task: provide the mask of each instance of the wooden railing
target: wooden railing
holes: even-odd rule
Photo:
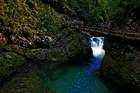
[[[134,40],[140,40],[140,32],[133,32],[127,31],[123,31],[115,30],[117,31],[113,30],[110,30],[105,27],[99,26],[91,26],[93,27],[85,26],[84,25],[79,23],[80,24],[76,24],[72,23],[73,24],[69,24],[67,25],[73,29],[77,29],[81,31],[82,32],[87,32],[92,34],[97,33],[104,35],[113,36],[124,38]]]

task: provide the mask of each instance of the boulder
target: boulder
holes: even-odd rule
[[[118,43],[112,43],[114,44],[109,44],[109,46],[107,46],[106,56],[105,56],[101,72],[104,78],[105,79],[112,84],[115,84],[120,87],[127,91],[127,93],[139,93],[140,89],[140,68],[139,70],[140,60],[139,58],[140,54],[140,50],[135,47],[132,46],[128,44],[123,45]]]

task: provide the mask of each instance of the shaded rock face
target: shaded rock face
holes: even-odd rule
[[[86,41],[86,38],[84,36],[77,32],[73,32],[70,30],[66,29],[62,32],[61,32],[55,36],[57,37],[54,38],[54,42],[51,44],[47,54],[48,54],[47,58],[49,62],[53,62],[56,63],[54,62],[61,63],[67,63],[69,61],[78,59],[78,60],[82,60],[80,61],[79,62],[83,62],[82,61],[84,58],[85,60],[88,55],[86,54],[88,54],[86,50],[87,50],[88,46],[87,48],[85,41]],[[77,60],[77,64],[78,62]]]
[[[101,72],[102,72],[103,77],[109,82],[113,83],[120,87],[125,89],[128,90],[128,93],[139,93],[140,91],[140,70],[139,68],[140,64],[140,60],[139,55],[140,57],[140,52],[139,48],[134,47],[131,45],[123,43],[118,43],[110,42],[106,47],[106,56],[105,56]]]
[[[26,64],[28,65],[23,66],[14,77],[10,77],[12,78],[2,86],[0,88],[0,93],[56,93],[48,88],[44,87],[43,81],[41,79],[38,75],[38,69],[36,65],[30,64]]]

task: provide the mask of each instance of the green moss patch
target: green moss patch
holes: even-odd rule
[[[4,76],[8,76],[9,75],[14,71],[20,66],[24,63],[25,63],[25,59],[21,56],[11,52],[7,52],[5,53],[1,53],[0,56],[0,77]]]
[[[4,3],[4,9],[5,15],[3,16],[4,22],[6,27],[9,26],[15,31],[13,32],[19,32],[26,31],[30,32],[45,31],[57,31],[61,26],[64,20],[63,21],[63,16],[55,11],[55,10],[48,5],[43,3],[41,0],[34,0],[31,2],[28,2],[31,0],[6,0]],[[32,4],[32,8],[29,6]],[[30,4],[28,3],[32,3]]]

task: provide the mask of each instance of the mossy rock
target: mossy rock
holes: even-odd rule
[[[4,52],[6,53],[1,53],[0,56],[0,77],[4,76],[8,76],[9,75],[13,72],[16,71],[17,68],[25,63],[26,61],[23,57],[15,53],[9,52]]]
[[[86,58],[87,51],[86,52],[87,47],[85,41],[86,43],[86,37],[85,37],[80,33],[73,31],[69,29],[63,29],[65,30],[57,34],[54,42],[54,43],[48,51],[48,60],[52,60],[58,62],[56,61],[63,62],[67,62],[74,59],[77,57],[77,59],[81,60],[80,59],[80,58],[82,59]]]
[[[47,59],[47,49],[44,49],[40,48],[38,49],[26,49],[22,51],[24,52],[23,55],[28,59],[34,61],[42,61]]]
[[[67,53],[61,50],[55,49],[50,49],[49,51],[48,49],[48,54],[47,58],[48,62],[58,63],[59,64],[65,62],[69,61],[68,60],[68,55],[66,54]]]
[[[140,93],[136,91],[140,91],[140,71],[136,65],[137,64],[138,64],[140,63],[136,61],[136,57],[140,54],[137,54],[138,51],[134,48],[131,47],[127,45],[123,46],[124,45],[116,45],[118,46],[122,46],[117,48],[113,46],[112,45],[111,50],[109,47],[106,53],[106,55],[104,59],[102,69],[101,71],[103,76],[110,82],[112,82],[125,89],[129,89],[130,93]]]
[[[33,72],[29,72],[27,73],[23,73],[22,75],[18,75],[11,80],[4,84],[5,85],[1,88],[0,93],[45,93],[45,89],[43,85],[43,84],[40,79],[37,75],[37,74]]]

